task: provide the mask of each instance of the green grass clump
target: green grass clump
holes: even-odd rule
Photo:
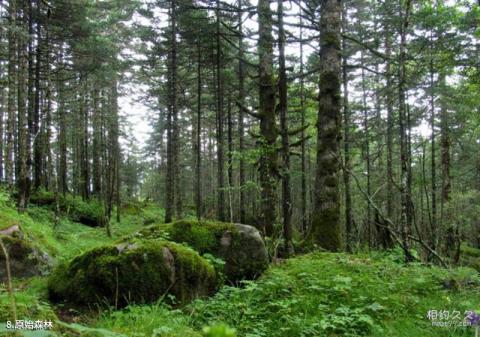
[[[178,309],[174,310],[166,304],[159,303],[148,306],[131,305],[120,311],[115,311],[105,312],[95,324],[95,326],[100,327],[132,337],[160,336],[171,337],[201,337],[201,334],[189,325],[191,319]]]

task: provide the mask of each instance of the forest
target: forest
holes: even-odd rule
[[[347,337],[480,336],[480,0],[0,0],[0,337]]]

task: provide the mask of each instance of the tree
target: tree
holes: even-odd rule
[[[257,116],[260,120],[260,135],[258,142],[261,148],[261,154],[259,171],[260,175],[261,197],[261,210],[259,222],[261,230],[268,236],[273,235],[273,225],[276,219],[276,187],[279,174],[277,165],[278,153],[276,146],[278,134],[278,128],[276,122],[276,93],[273,75],[273,47],[272,24],[272,15],[270,7],[270,2],[267,0],[259,0],[257,5],[259,25],[258,53],[259,57],[259,111]]]
[[[325,0],[322,4],[320,22],[320,34],[319,105],[317,125],[317,162],[315,186],[315,194],[309,239],[323,248],[333,251],[342,250],[340,214],[339,179],[340,158],[339,145],[340,138],[341,102],[340,88],[341,82],[341,42],[340,38],[341,28],[341,1],[335,0]]]

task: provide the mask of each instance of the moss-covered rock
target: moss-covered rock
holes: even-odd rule
[[[40,206],[47,206],[54,205],[55,203],[55,196],[54,192],[50,191],[47,191],[43,189],[38,189],[40,190],[34,191],[32,192],[30,196],[30,203]]]
[[[103,226],[104,224],[103,217],[104,219],[104,208],[102,202],[96,199],[85,201],[78,197],[68,195],[60,199],[60,207],[63,212],[72,220],[92,227]]]
[[[171,224],[163,225],[157,225],[146,227],[136,234],[136,236],[145,239],[152,239],[161,238],[180,243],[185,243],[197,251],[201,254],[210,254],[225,261],[224,272],[229,282],[236,282],[245,279],[253,279],[260,275],[268,266],[268,254],[263,240],[257,229],[248,225],[206,221],[186,220],[182,220]]]
[[[473,268],[480,272],[480,249],[475,248],[467,245],[468,244],[462,243],[460,249],[460,265],[465,266]]]
[[[10,270],[12,277],[19,278],[23,278],[40,275],[46,272],[51,265],[51,259],[47,253],[40,250],[35,244],[35,243],[26,236],[21,229],[20,225],[15,224],[0,230],[0,238],[5,246],[8,254]],[[4,282],[7,276],[6,269],[6,262],[3,250],[0,250],[0,282]]]
[[[58,204],[60,211],[72,220],[92,227],[103,226],[104,224],[103,218],[104,212],[103,203],[96,199],[84,200],[80,197],[67,194],[66,196],[60,195],[58,197]],[[39,206],[44,206],[54,210],[56,206],[56,198],[53,192],[40,189],[33,192],[30,197],[30,203]]]
[[[215,290],[218,284],[215,271],[211,264],[191,249],[178,244],[161,240],[151,240],[133,243],[121,243],[117,245],[100,247],[89,251],[75,258],[69,263],[57,267],[50,277],[48,283],[49,297],[55,301],[65,300],[69,302],[81,305],[96,303],[122,306],[132,303],[147,303],[156,301],[161,297],[168,294],[174,295],[178,303],[185,303],[195,298],[212,294]]]

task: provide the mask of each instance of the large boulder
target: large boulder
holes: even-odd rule
[[[10,224],[9,226],[0,229],[0,238],[5,246],[9,257],[9,263],[11,276],[15,278],[25,278],[44,274],[50,268],[52,261],[49,255],[36,246],[34,242],[26,236],[19,224]],[[4,253],[2,249],[0,249],[0,282],[5,282],[7,278],[6,265],[6,261]]]
[[[146,303],[153,302],[168,294],[175,296],[177,303],[186,303],[197,297],[210,295],[216,290],[218,283],[215,270],[211,264],[191,249],[178,244],[161,240],[150,240],[131,243],[124,243],[96,248],[76,257],[69,263],[57,267],[50,277],[48,283],[49,298],[55,301],[65,301],[80,305],[88,305],[94,303],[122,306],[132,303]]]
[[[269,261],[265,244],[258,230],[252,226],[241,224],[236,224],[207,221],[185,220],[181,220],[171,224],[150,226],[143,229],[135,235],[142,238],[164,238],[175,242],[187,244],[201,254],[210,254],[225,261],[224,272],[228,281],[233,283],[246,279],[253,279],[259,276],[268,266]]]

